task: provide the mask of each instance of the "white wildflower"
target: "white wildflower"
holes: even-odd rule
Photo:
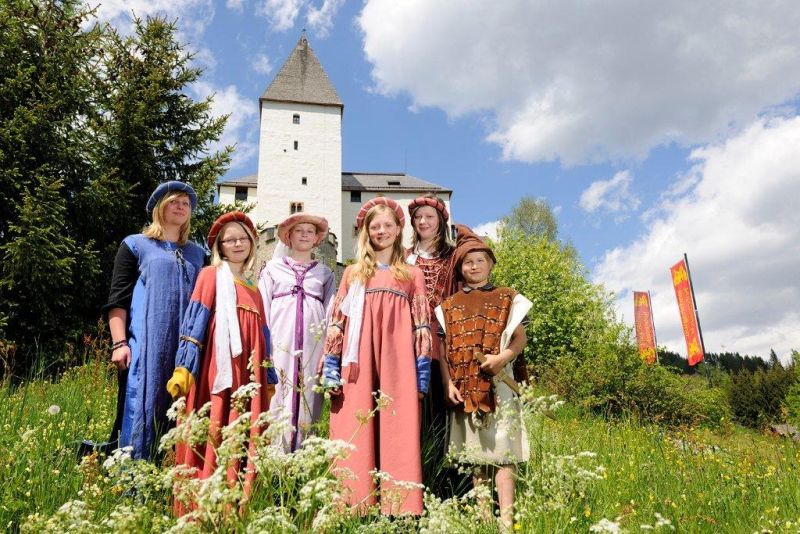
[[[623,532],[618,521],[613,521],[603,518],[597,523],[591,526],[588,531],[592,532],[614,534],[619,534]]]

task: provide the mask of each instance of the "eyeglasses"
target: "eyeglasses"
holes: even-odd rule
[[[237,237],[239,238],[234,238],[226,239],[221,241],[222,244],[228,246],[232,246],[236,245],[240,243],[249,243],[249,238],[247,237]]]

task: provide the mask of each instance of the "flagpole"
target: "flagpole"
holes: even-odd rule
[[[710,369],[706,360],[705,345],[703,337],[701,325],[699,319],[699,314],[697,306],[697,301],[695,296],[689,263],[687,254],[684,251],[684,261],[686,266],[688,279],[693,302],[694,313],[703,352],[703,358],[707,372],[708,385],[709,389],[713,387]]]
[[[650,307],[651,330],[652,330],[655,349],[656,363],[659,364],[660,362],[658,353],[657,342],[657,338],[656,331],[654,325],[654,312],[652,302],[651,293],[648,289],[648,299]]]

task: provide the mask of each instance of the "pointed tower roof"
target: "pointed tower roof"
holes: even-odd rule
[[[323,68],[309,44],[306,37],[302,35],[294,49],[272,82],[262,95],[260,100],[315,104],[336,106],[343,108],[343,104]]]

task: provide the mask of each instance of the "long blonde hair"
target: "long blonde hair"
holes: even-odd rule
[[[374,275],[377,268],[376,254],[369,238],[369,226],[376,216],[382,213],[390,213],[396,224],[400,227],[400,222],[394,210],[388,206],[379,204],[372,207],[367,213],[359,231],[356,258],[354,265],[349,277],[350,282],[357,280],[364,284]],[[411,273],[405,260],[402,242],[402,233],[395,240],[392,246],[392,252],[389,265],[395,280],[411,280]]]
[[[143,229],[143,235],[149,238],[161,241],[165,241],[165,232],[164,227],[165,211],[168,204],[172,201],[180,197],[189,197],[188,194],[182,191],[175,191],[164,196],[157,204],[153,210],[152,215],[153,221]],[[180,227],[178,245],[184,245],[188,240],[190,232],[191,220],[191,209],[190,214],[185,223]]]
[[[224,238],[227,227],[232,224],[238,224],[245,232],[251,244],[251,249],[243,266],[243,272],[252,270],[256,257],[256,245],[255,236],[246,225],[238,221],[231,221],[223,226],[211,248],[211,265],[216,266],[221,265],[224,260],[221,250],[221,243]]]

